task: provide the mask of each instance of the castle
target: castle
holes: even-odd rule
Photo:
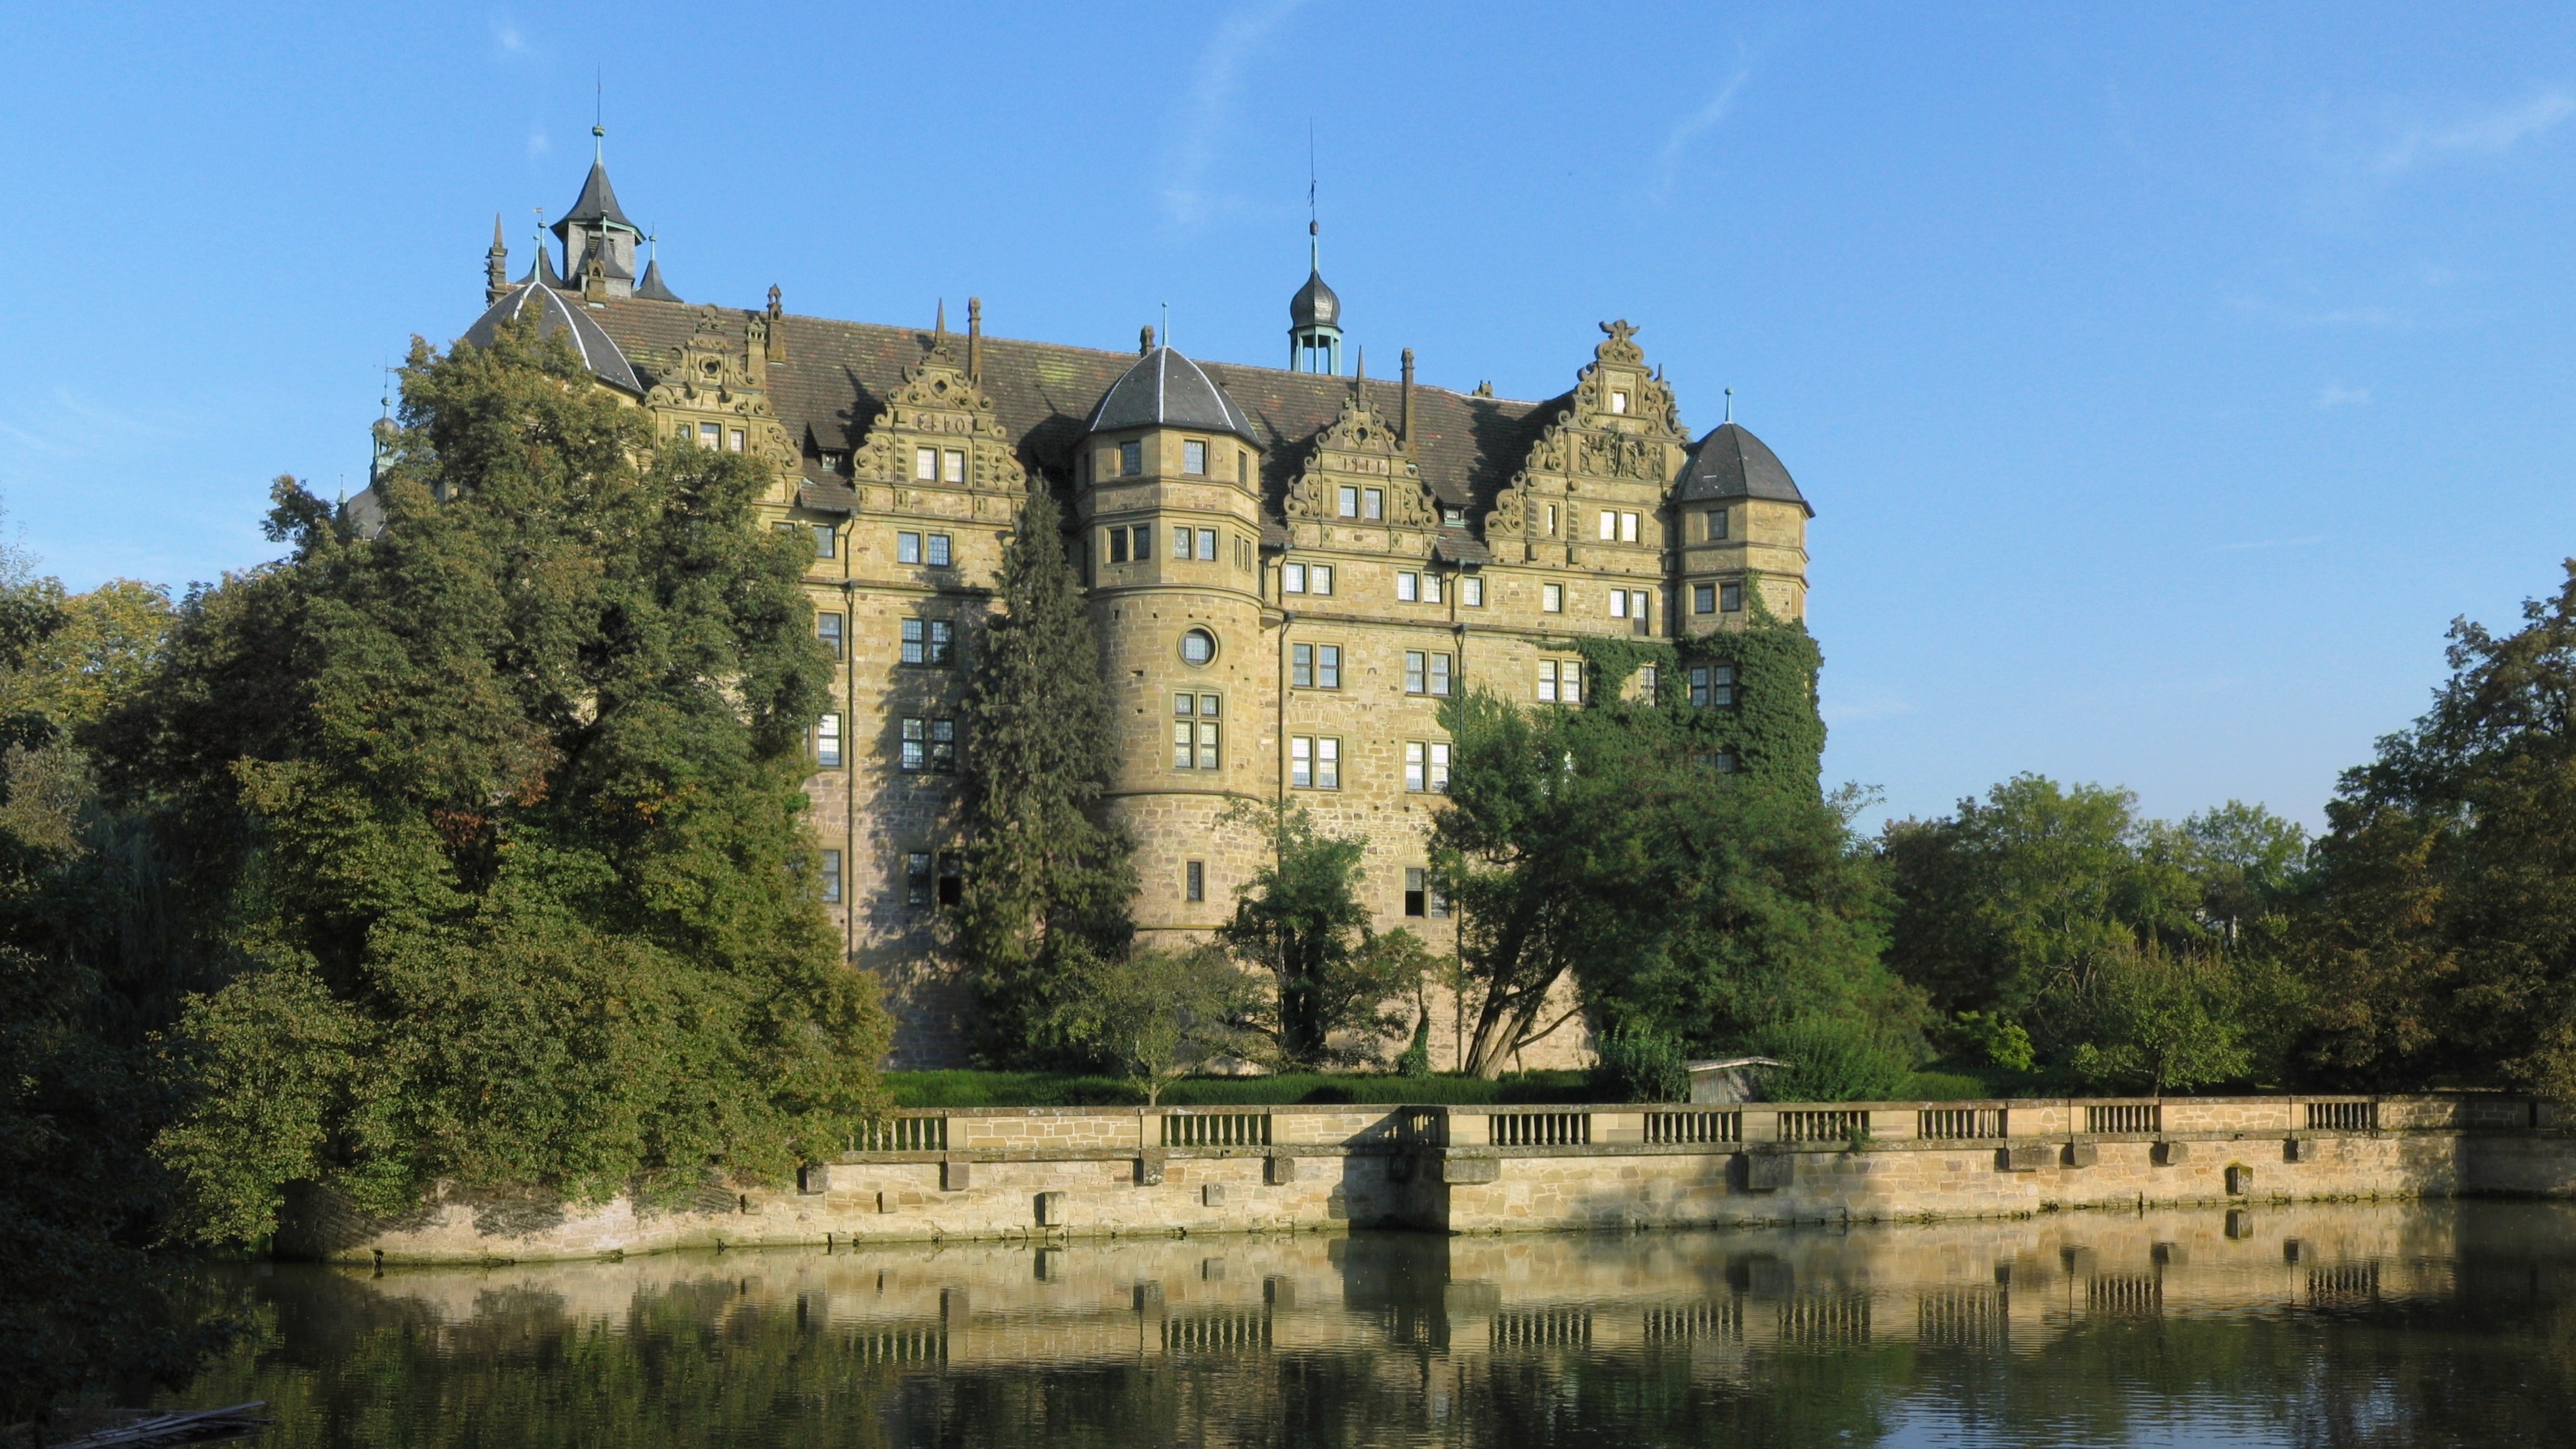
[[[637,253],[642,238],[596,160],[548,250],[514,283],[497,219],[482,314],[461,340],[484,344],[502,319],[534,314],[543,333],[568,335],[598,381],[645,409],[660,434],[757,457],[777,476],[762,511],[774,527],[810,534],[816,627],[840,660],[834,704],[814,729],[811,786],[826,898],[852,965],[879,973],[899,1024],[895,1067],[957,1065],[972,997],[936,948],[938,912],[958,898],[958,767],[975,745],[957,724],[965,674],[1021,493],[1045,485],[1063,498],[1123,739],[1108,800],[1137,840],[1141,936],[1196,936],[1222,923],[1263,848],[1251,830],[1219,822],[1230,803],[1294,798],[1329,832],[1367,836],[1365,888],[1380,929],[1405,925],[1445,951],[1451,922],[1425,877],[1425,828],[1450,766],[1438,706],[1472,686],[1531,703],[1579,704],[1589,688],[1575,636],[1682,637],[1743,624],[1749,590],[1779,618],[1804,617],[1807,503],[1770,449],[1732,420],[1694,441],[1626,322],[1610,322],[1569,392],[1535,403],[1417,384],[1409,348],[1395,381],[1343,374],[1342,305],[1315,267],[1291,300],[1287,368],[1198,362],[1144,335],[1133,353],[987,337],[974,300],[963,331],[830,321],[785,312],[777,287],[754,310],[684,302]],[[1734,692],[1726,665],[1692,665],[1691,702],[1724,708]],[[1575,1060],[1572,1033],[1532,1048],[1529,1066]],[[1433,1032],[1435,1066],[1455,1053],[1446,1030]]]

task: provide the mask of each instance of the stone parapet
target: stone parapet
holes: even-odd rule
[[[714,1185],[674,1205],[489,1203],[446,1192],[396,1220],[361,1219],[318,1190],[295,1194],[278,1240],[280,1255],[362,1261],[474,1261],[585,1257],[688,1247],[1406,1227],[1446,1233],[2000,1216],[2089,1207],[2453,1196],[2478,1192],[2576,1197],[2576,1136],[2557,1126],[2550,1105],[2492,1095],[1748,1104],[1723,1108],[1652,1104],[1490,1106],[976,1109],[904,1112],[870,1130],[859,1149],[805,1167],[790,1186]]]

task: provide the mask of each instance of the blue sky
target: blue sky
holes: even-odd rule
[[[1390,6],[1273,2],[1238,6],[13,7],[0,21],[12,82],[0,91],[0,496],[24,545],[77,588],[120,574],[181,585],[271,556],[257,529],[268,478],[290,471],[326,492],[362,475],[382,375],[415,331],[443,342],[473,318],[495,211],[523,267],[535,213],[568,206],[589,158],[594,74],[605,73],[611,173],[684,297],[750,306],[775,282],[797,312],[903,322],[980,294],[995,333],[1122,347],[1169,302],[1175,343],[1212,359],[1273,363],[1303,266],[1308,127],[1319,154],[1326,265],[1355,340],[1386,362],[1411,345],[1429,382],[1542,398],[1564,388],[1611,316],[1635,320],[1697,432],[1719,421],[1724,387],[1814,501],[1811,622],[1827,650],[1828,778],[1883,786],[1891,813],[1934,813],[2018,770],[2129,785],[2164,816],[2242,797],[2314,822],[2338,772],[2424,707],[2454,615],[2506,622],[2576,548],[2570,361],[2576,350],[2576,11],[2564,7]]]

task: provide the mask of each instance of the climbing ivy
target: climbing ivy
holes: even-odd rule
[[[1823,657],[1803,623],[1773,615],[1748,579],[1746,625],[1676,642],[1619,637],[1580,637],[1553,641],[1554,646],[1581,655],[1587,664],[1588,708],[1634,713],[1650,709],[1662,713],[1695,754],[1766,782],[1819,794],[1825,727],[1818,708],[1817,681]],[[1702,708],[1689,703],[1689,669],[1700,664],[1733,666],[1732,703]],[[1626,698],[1627,684],[1648,665],[1655,669],[1655,695],[1651,701]]]

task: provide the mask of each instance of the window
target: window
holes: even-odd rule
[[[1482,577],[1470,575],[1460,578],[1458,587],[1461,605],[1468,607],[1483,607],[1485,600],[1485,592]]]
[[[1238,484],[1249,487],[1249,458],[1248,453],[1238,451]]]
[[[1235,562],[1239,571],[1252,572],[1253,545],[1249,539],[1238,536],[1234,539],[1235,547]]]
[[[1291,665],[1292,687],[1301,688],[1338,689],[1341,655],[1341,646],[1297,643],[1291,645]]]
[[[1339,786],[1339,738],[1296,736],[1291,739],[1291,787],[1302,789],[1337,790]]]
[[[1221,768],[1221,695],[1182,692],[1174,694],[1173,765],[1175,769],[1215,770]]]
[[[945,482],[963,484],[966,480],[966,468],[967,454],[961,450],[947,450],[944,454],[944,469],[942,477]]]
[[[746,438],[745,431],[741,429],[731,429],[728,435],[728,447],[730,451],[741,452],[745,450]]]
[[[1548,583],[1541,586],[1541,605],[1544,612],[1562,612],[1564,608],[1564,590],[1561,584]]]
[[[836,453],[824,453],[819,455],[819,465],[822,471],[829,473],[838,473],[841,468],[841,456]]]
[[[934,899],[933,857],[927,852],[908,852],[905,857],[906,905],[916,907],[929,907]]]
[[[1706,513],[1706,541],[1726,541],[1729,537],[1729,513],[1727,509],[1719,508]]]
[[[1743,592],[1741,583],[1726,583],[1719,586],[1721,612],[1740,612],[1743,608]]]
[[[922,560],[922,535],[912,532],[898,532],[896,544],[897,562],[905,564],[919,564]]]
[[[909,618],[901,621],[900,661],[905,664],[943,666],[952,663],[952,622],[939,619]]]
[[[1426,654],[1422,651],[1406,651],[1404,655],[1405,673],[1405,691],[1409,694],[1422,694],[1427,692],[1427,679]]]
[[[1333,566],[1318,564],[1309,566],[1310,593],[1330,596],[1333,592],[1333,579],[1334,571]]]
[[[1362,517],[1369,520],[1384,520],[1384,493],[1382,489],[1369,488],[1363,490]]]
[[[1643,590],[1628,591],[1629,601],[1628,617],[1632,620],[1634,632],[1642,634],[1649,631],[1651,614],[1651,592]]]
[[[1396,587],[1396,598],[1400,601],[1418,601],[1420,576],[1414,572],[1400,571],[1395,575]]]
[[[962,904],[963,882],[962,854],[955,852],[942,852],[938,857],[937,901],[943,907],[955,907]]]
[[[1735,773],[1739,767],[1737,758],[1732,751],[1721,751],[1711,756],[1711,765],[1719,773]]]
[[[1108,560],[1113,563],[1122,563],[1128,561],[1128,530],[1123,527],[1109,529],[1107,536]]]
[[[1629,599],[1628,591],[1621,589],[1612,589],[1608,595],[1609,617],[1623,619],[1628,617]]]
[[[932,567],[949,567],[952,562],[952,541],[949,535],[931,534],[926,537],[926,561]]]
[[[1200,440],[1188,440],[1183,443],[1183,473],[1193,476],[1204,476],[1207,472],[1207,444]]]
[[[1184,662],[1193,666],[1204,666],[1212,660],[1216,647],[1213,635],[1208,630],[1195,628],[1184,632],[1180,642],[1180,651]]]
[[[1284,593],[1303,593],[1307,591],[1306,566],[1302,564],[1289,563],[1282,566],[1282,588]]]
[[[1629,410],[1629,394],[1623,390],[1612,391],[1610,403],[1610,411],[1616,415],[1625,415]]]
[[[1445,742],[1407,741],[1404,747],[1405,789],[1409,792],[1445,793],[1448,785],[1451,746]]]
[[[1650,664],[1640,666],[1637,675],[1638,698],[1650,703],[1656,699],[1659,687],[1659,680],[1657,666]]]
[[[1119,471],[1121,476],[1136,476],[1143,473],[1141,441],[1130,441],[1119,444]]]
[[[1197,556],[1200,561],[1213,563],[1217,561],[1218,532],[1213,528],[1197,530]]]
[[[1138,562],[1150,561],[1151,556],[1151,527],[1146,525],[1136,525],[1130,530],[1132,543],[1132,558]]]
[[[1429,655],[1430,675],[1430,694],[1437,697],[1445,697],[1451,694],[1451,668],[1452,656],[1445,652],[1434,652]]]
[[[1186,902],[1196,903],[1205,901],[1205,865],[1203,861],[1191,860],[1184,863],[1184,893]]]
[[[815,728],[815,757],[818,767],[837,768],[842,764],[842,717],[836,713],[826,713],[821,716]]]
[[[1572,704],[1580,702],[1582,664],[1578,661],[1543,660],[1539,662],[1538,699],[1542,702],[1558,702]]]
[[[844,652],[844,616],[837,612],[819,612],[816,617],[816,636],[825,643],[833,658],[841,659]]]
[[[1636,512],[1624,512],[1619,515],[1620,541],[1630,543],[1638,542],[1640,538],[1640,527],[1641,515]]]
[[[900,769],[909,772],[953,773],[956,763],[956,733],[954,719],[906,717],[900,723]]]
[[[918,447],[915,451],[915,463],[914,478],[918,481],[936,481],[938,474],[937,449],[929,447]]]
[[[1611,511],[1601,511],[1599,515],[1599,540],[1604,541],[1616,541],[1618,528],[1618,515]]]
[[[1735,671],[1731,664],[1692,665],[1687,674],[1689,703],[1696,708],[1730,707],[1734,702]]]
[[[701,447],[710,450],[716,450],[720,445],[720,437],[721,429],[717,423],[703,423],[699,425],[698,436]]]
[[[1424,573],[1421,578],[1422,601],[1435,604],[1442,602],[1442,585],[1440,576],[1435,573]]]
[[[1696,614],[1708,614],[1716,611],[1716,588],[1715,584],[1701,583],[1693,586],[1693,609]]]
[[[1546,508],[1546,536],[1555,538],[1558,534],[1558,506],[1550,503]]]
[[[1176,560],[1189,560],[1192,555],[1192,530],[1186,525],[1173,525],[1172,530],[1172,546],[1170,557]]]
[[[1405,887],[1405,915],[1414,917],[1445,918],[1448,914],[1447,905],[1427,871],[1422,868],[1407,868]]]
[[[831,525],[818,524],[813,526],[813,535],[817,557],[832,558],[836,556],[836,528]]]
[[[843,884],[842,851],[826,849],[820,852],[821,898],[826,903],[839,903],[843,898]]]
[[[1355,486],[1341,486],[1337,492],[1337,512],[1340,517],[1355,518],[1359,515],[1359,489]]]

